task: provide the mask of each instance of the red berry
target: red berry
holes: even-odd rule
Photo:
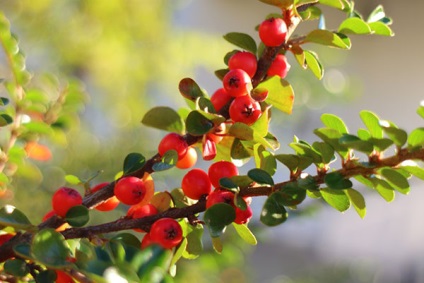
[[[216,112],[219,112],[223,106],[224,106],[231,100],[232,96],[229,95],[227,91],[223,88],[219,88],[213,93],[210,99],[214,107]]]
[[[259,27],[259,36],[262,41],[266,46],[273,47],[279,46],[285,42],[287,31],[287,26],[283,19],[279,18],[269,18],[261,23]]]
[[[247,124],[247,125],[251,125],[258,120],[262,113],[261,108],[259,102],[255,101],[249,96],[241,96],[243,97],[238,97],[234,99],[230,106],[229,110],[230,118],[235,122],[239,122]]]
[[[245,210],[239,209],[241,208],[236,207],[236,217],[234,221],[235,223],[240,224],[244,224],[248,222],[253,215],[253,212],[250,206],[247,206]]]
[[[178,159],[181,159],[186,153],[188,149],[188,145],[184,138],[180,135],[176,133],[170,133],[163,137],[163,138],[159,144],[158,147],[158,151],[161,156],[163,156],[166,152],[170,150],[174,150],[176,151],[178,155]]]
[[[176,166],[177,168],[182,169],[187,169],[192,167],[196,164],[197,158],[197,152],[195,148],[193,147],[189,147],[186,154],[180,159],[177,161]]]
[[[235,97],[244,96],[248,94],[252,89],[251,79],[247,73],[241,69],[234,69],[232,70],[231,70],[224,76],[223,81],[223,86],[230,96]]]
[[[83,204],[82,203],[82,197],[79,192],[74,189],[66,187],[60,187],[54,194],[52,198],[52,205],[53,209],[57,215],[61,217],[65,217],[69,209],[75,206]]]
[[[209,167],[208,171],[208,175],[210,180],[212,184],[215,188],[219,188],[220,187],[219,182],[220,179],[224,177],[228,177],[237,176],[239,173],[237,168],[232,162],[226,161],[219,161],[214,163]]]
[[[199,200],[202,196],[207,195],[212,191],[212,185],[209,179],[208,174],[204,171],[196,168],[197,169],[193,169],[186,173],[182,180],[181,187],[185,195],[190,198],[194,200]]]
[[[282,54],[278,54],[271,64],[267,72],[267,75],[271,77],[276,75],[282,78],[285,78],[291,66],[290,65],[287,60],[286,56]]]
[[[216,189],[208,195],[206,203],[206,208],[208,208],[215,204],[220,203],[226,203],[232,206],[233,207],[235,207],[234,202],[234,195],[235,194],[230,191],[218,189]]]
[[[237,69],[241,69],[245,71],[251,78],[255,75],[257,67],[257,59],[255,55],[253,53],[245,51],[240,51],[231,56],[228,62],[228,65],[230,70]]]
[[[175,219],[169,218],[161,218],[152,224],[151,229],[149,233],[151,239],[153,243],[156,243],[163,247],[163,248],[168,249],[172,248],[176,246],[182,241],[183,233],[182,229],[179,223]]]
[[[0,246],[4,244],[4,243],[8,241],[12,238],[14,237],[14,235],[9,233],[5,234],[1,234],[0,237]]]
[[[143,238],[141,242],[141,249],[144,249],[149,246],[153,244],[153,242],[152,241],[149,233],[146,233]]]
[[[119,204],[120,203],[116,196],[112,196],[112,197],[108,199],[94,207],[96,210],[101,211],[110,211],[116,208]],[[91,189],[91,192],[95,192],[103,188],[109,184],[108,182],[104,182],[96,185]]]
[[[55,283],[71,283],[75,282],[70,275],[69,275],[63,271],[59,270],[55,270],[56,274],[56,278]]]
[[[134,205],[130,207],[127,213],[127,216],[133,219],[143,218],[144,217],[154,215],[158,213],[158,211],[155,206],[154,206],[151,204],[146,204],[141,206],[139,205]],[[134,229],[135,231],[144,232],[146,232],[144,230],[140,229]]]
[[[136,178],[138,177],[129,176],[128,177],[124,177],[118,180],[115,185],[114,189],[114,193],[117,198],[123,203],[129,205],[134,205],[141,202],[145,198],[146,194],[146,187],[142,179]]]

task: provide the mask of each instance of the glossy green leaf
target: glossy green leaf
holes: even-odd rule
[[[299,189],[313,191],[317,191],[319,188],[319,186],[316,181],[315,178],[308,174],[309,175],[305,175],[303,173],[299,179],[297,179],[297,185]]]
[[[270,104],[274,107],[288,114],[291,114],[293,106],[294,100],[294,92],[292,86],[285,80],[277,76],[274,76],[261,83],[257,87],[268,89],[268,95],[265,101]]]
[[[0,97],[0,106],[4,106],[8,104],[9,103],[9,99],[4,97]]]
[[[5,272],[15,277],[22,277],[28,274],[29,270],[29,269],[25,261],[21,259],[16,258],[14,259],[9,259],[5,262],[3,267]]]
[[[337,190],[335,190],[327,188],[325,188],[320,191],[321,193],[322,198],[331,206],[341,212],[343,212],[350,208],[350,201],[349,197],[345,194],[344,190],[335,189]]]
[[[336,8],[340,10],[344,10],[346,8],[345,1],[339,0],[320,0],[319,3],[323,5],[325,5]]]
[[[275,155],[275,157],[278,161],[284,164],[290,171],[294,172],[298,170],[303,170],[310,166],[313,162],[313,160],[309,157],[303,156],[299,156],[292,154],[279,154]]]
[[[384,10],[383,6],[382,5],[378,5],[370,14],[367,19],[367,22],[371,23],[372,22],[380,21],[381,20],[386,16]]]
[[[369,25],[363,20],[359,18],[355,17],[345,19],[339,26],[338,32],[346,34],[370,34],[373,32],[372,31]]]
[[[176,111],[169,107],[163,106],[158,106],[160,107],[155,107],[149,110],[144,116],[141,122],[146,126],[152,127],[170,132],[175,132],[180,134],[184,133],[185,129],[185,125],[183,120],[180,116]]]
[[[324,125],[329,128],[333,129],[337,131],[341,134],[346,134],[348,133],[348,129],[346,125],[342,119],[334,114],[325,113],[321,115],[321,120]]]
[[[305,41],[313,43],[315,43],[327,46],[339,48],[344,49],[350,49],[351,45],[350,41],[346,37],[341,34],[339,34],[332,32],[328,30],[322,30],[318,29],[312,31],[306,35],[306,37]]]
[[[207,209],[204,215],[204,223],[208,226],[210,234],[212,238],[216,238],[220,236],[225,230],[226,226],[232,223],[236,217],[235,213],[235,209],[230,205],[225,203],[218,203],[213,205]]]
[[[379,139],[383,138],[383,130],[380,124],[380,120],[378,116],[372,112],[367,110],[363,110],[360,112],[360,116],[364,124],[370,132],[372,138],[373,137]]]
[[[52,229],[43,229],[36,233],[33,238],[31,248],[31,252],[34,257],[41,263],[48,267],[55,268],[62,268],[69,265],[69,263],[67,260],[70,255],[70,251],[68,246],[63,235],[56,231]]]
[[[247,243],[251,245],[257,245],[257,241],[255,236],[254,235],[251,231],[246,224],[239,224],[233,223],[233,227],[234,227],[238,235]]]
[[[256,182],[260,184],[271,185],[271,186],[274,185],[274,182],[271,175],[266,171],[261,169],[255,168],[250,170],[249,170],[247,174],[249,178]]]
[[[373,182],[374,188],[387,202],[392,202],[395,198],[395,192],[393,188],[387,181],[377,178],[371,178],[373,179],[369,179]]]
[[[422,117],[420,118],[424,118],[424,101],[422,101],[421,104],[417,110],[417,114],[418,114]]]
[[[407,138],[408,147],[411,148],[420,147],[424,146],[424,127],[420,127],[422,128],[417,128],[412,131],[409,135],[408,140]]]
[[[410,192],[410,188],[409,183],[406,177],[405,176],[394,169],[385,167],[386,168],[383,168],[378,171],[380,175],[384,177],[385,179],[394,189],[403,194],[407,194]]]
[[[12,117],[8,115],[3,113],[4,114],[0,114],[0,127],[6,126],[12,123],[13,122],[13,118]]]
[[[305,50],[304,53],[306,65],[318,79],[322,79],[322,78],[324,75],[324,69],[322,65],[319,60],[318,56],[315,52],[307,50]]]
[[[312,146],[313,149],[321,155],[322,161],[324,164],[328,164],[335,160],[334,150],[329,144],[322,142],[314,142]]]
[[[194,102],[195,101],[200,97],[207,97],[206,93],[199,86],[193,79],[189,78],[185,78],[180,81],[179,86],[179,90],[183,97],[184,97],[189,100]]]
[[[342,174],[336,171],[332,172],[325,175],[324,180],[325,183],[330,189],[335,190],[342,190],[346,189],[351,188],[353,184],[350,180],[345,178]]]
[[[412,161],[407,161],[409,162],[405,162],[401,163],[401,168],[405,170],[416,177],[422,179],[420,180],[424,180],[424,169],[422,168],[416,163]]]
[[[272,176],[274,175],[277,169],[277,165],[276,160],[273,154],[265,149],[262,145],[255,145],[254,148],[254,155],[256,167],[261,169],[265,171]]]
[[[202,253],[203,249],[202,237],[203,233],[204,230],[202,225],[198,224],[199,225],[194,226],[192,231],[186,236],[187,240],[187,244],[186,248],[183,253],[183,257],[188,259],[192,259],[196,258]]]
[[[241,140],[253,140],[254,138],[254,132],[252,128],[245,124],[244,123],[236,122],[229,128],[229,134]]]
[[[139,169],[143,167],[146,161],[145,157],[142,154],[138,153],[130,153],[125,157],[123,167],[123,174],[126,175]]]
[[[237,139],[234,139],[232,144],[231,146],[231,150],[230,154],[232,159],[239,160],[248,159],[251,157],[251,153],[246,149],[240,139],[236,138]],[[219,145],[220,145],[223,143],[221,142]]]
[[[66,214],[66,220],[71,226],[76,227],[81,227],[87,224],[89,220],[89,212],[88,208],[82,205],[78,205],[78,206],[71,207]]]
[[[256,55],[257,49],[257,48],[255,40],[249,35],[244,33],[235,32],[231,32],[224,35],[224,39],[238,47],[251,52]]]
[[[374,146],[375,150],[382,152],[383,151],[390,147],[394,143],[391,139],[387,138],[378,139],[376,138],[370,138],[368,141],[372,143]]]
[[[285,185],[284,185],[282,189],[281,189],[276,193],[278,193],[282,196],[282,200],[281,198],[279,203],[285,206],[294,206],[298,205],[304,201],[306,197],[306,190],[298,186],[298,182],[292,182]]]
[[[373,22],[369,23],[369,27],[372,29],[373,33],[377,35],[388,36],[394,36],[394,33],[389,26],[382,22],[378,21],[377,22]]]
[[[369,154],[373,152],[374,148],[373,144],[371,142],[362,140],[358,137],[354,135],[348,134],[343,134],[343,135],[339,140],[340,144],[342,144],[351,149],[355,149],[355,150]]]
[[[203,135],[207,133],[214,127],[214,123],[201,114],[199,111],[191,111],[186,120],[186,122],[187,132],[191,134],[196,136]]]
[[[293,142],[289,144],[290,147],[294,149],[297,154],[301,156],[305,156],[308,157],[313,160],[314,163],[317,164],[321,163],[322,159],[321,155],[310,146],[310,145],[299,142]]]
[[[337,130],[329,128],[320,128],[315,130],[314,131],[314,135],[315,134],[319,137],[325,142],[332,146],[335,151],[344,159],[345,159],[349,156],[349,152],[346,146],[341,144],[340,144],[339,140],[342,136]]]
[[[401,147],[406,143],[408,136],[407,132],[403,130],[398,128],[392,123],[385,121],[381,124],[381,125],[385,134],[393,141],[396,146]]]
[[[215,71],[214,73],[216,77],[222,81],[225,75],[228,73],[229,69],[228,68],[226,69],[220,69]]]
[[[300,16],[304,21],[309,20],[315,20],[320,19],[320,18],[322,15],[323,14],[321,9],[316,6],[310,6],[305,9],[301,7],[300,7],[297,9]]]
[[[11,205],[5,205],[4,207],[0,208],[0,226],[2,226],[9,227],[9,226],[19,230],[31,230],[35,229],[35,226],[31,224],[31,223],[25,214]]]
[[[167,170],[173,167],[174,167],[177,162],[178,158],[178,153],[174,150],[168,150],[162,157],[162,158],[160,162],[156,162],[152,167],[153,170],[157,172]]]
[[[238,186],[232,179],[225,177],[224,177],[219,180],[219,185],[224,189],[231,191],[235,193],[239,192],[239,190],[240,190]]]
[[[283,204],[285,200],[283,195],[278,192],[274,192],[267,198],[263,206],[262,211],[260,217],[260,221],[264,224],[268,226],[275,226],[280,224],[286,221],[288,217],[288,214]]]
[[[363,219],[366,215],[366,205],[365,200],[362,194],[357,191],[353,189],[346,189],[345,192],[349,199],[351,203],[360,217]]]

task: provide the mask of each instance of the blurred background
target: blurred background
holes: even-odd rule
[[[70,125],[67,137],[58,141],[42,141],[53,149],[53,158],[47,162],[35,162],[35,166],[21,178],[16,178],[13,198],[0,201],[15,204],[36,223],[49,210],[46,206],[57,187],[65,184],[64,177],[68,173],[87,179],[99,170],[104,170],[94,182],[110,181],[121,168],[124,157],[130,152],[140,152],[148,158],[155,153],[157,143],[165,133],[142,126],[140,121],[145,112],[153,106],[166,105],[177,109],[186,106],[178,91],[178,82],[185,77],[192,77],[211,95],[221,84],[212,71],[224,67],[223,56],[234,47],[224,41],[222,34],[235,31],[248,33],[258,39],[254,28],[268,14],[278,10],[254,0],[185,0],[163,1],[132,0],[128,1],[34,0],[30,4],[23,0],[0,0],[0,8],[11,21],[13,32],[18,35],[21,47],[27,56],[27,68],[34,76],[34,82],[42,81],[46,73],[55,74],[58,80],[74,77],[84,83],[87,104],[80,111],[79,119]],[[424,282],[424,227],[421,222],[424,215],[422,183],[413,181],[410,196],[397,194],[394,203],[387,203],[375,193],[366,193],[368,189],[358,186],[354,187],[365,194],[368,209],[366,219],[360,219],[352,209],[342,214],[320,203],[300,207],[300,213],[294,211],[286,223],[276,228],[268,228],[257,221],[263,198],[254,199],[255,215],[249,225],[258,237],[258,246],[245,246],[230,229],[226,236],[223,255],[216,256],[205,238],[206,253],[195,261],[182,261],[178,269],[177,282],[306,282]],[[323,80],[319,81],[308,72],[300,69],[293,57],[288,55],[292,67],[287,79],[293,85],[296,95],[293,115],[275,113],[271,130],[279,139],[282,146],[278,153],[291,152],[288,147],[294,135],[311,143],[317,139],[311,132],[321,125],[319,118],[322,113],[334,113],[344,120],[353,134],[362,126],[358,113],[363,109],[369,110],[409,131],[423,123],[415,111],[423,97],[424,84],[422,67],[424,63],[422,27],[419,23],[424,2],[420,1],[357,0],[355,8],[366,17],[377,5],[383,4],[387,15],[393,18],[394,37],[352,36],[352,50],[346,51],[307,46],[319,54],[326,72]],[[177,188],[183,172],[174,169],[154,176],[156,187],[162,190]],[[327,28],[335,29],[344,15],[340,12],[325,8]],[[112,212],[95,214],[92,223],[120,217],[125,210],[123,206]],[[299,28],[298,34],[316,27],[316,21]],[[286,180],[287,172],[280,168],[276,176],[277,181]],[[198,167],[206,167],[207,163],[200,161]]]

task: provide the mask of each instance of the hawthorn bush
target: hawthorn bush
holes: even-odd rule
[[[223,38],[235,46],[224,57],[225,67],[214,72],[223,85],[210,96],[192,78],[183,78],[177,86],[188,106],[184,109],[175,110],[168,106],[156,106],[143,114],[141,124],[164,131],[162,139],[157,142],[157,154],[147,158],[142,153],[132,152],[115,160],[124,162],[116,168],[116,178],[105,183],[96,181],[97,171],[88,180],[69,174],[65,177],[69,187],[61,187],[53,194],[43,221],[35,224],[18,208],[8,204],[0,209],[0,280],[7,282],[115,282],[122,279],[131,282],[169,282],[176,273],[180,258],[194,259],[202,254],[205,229],[215,250],[219,254],[226,244],[221,239],[228,225],[233,226],[240,238],[249,244],[256,245],[256,238],[247,225],[254,215],[251,204],[257,196],[267,197],[257,218],[267,226],[280,225],[288,219],[290,209],[294,210],[307,199],[324,202],[342,213],[352,206],[362,219],[366,213],[365,200],[361,192],[353,188],[353,179],[375,191],[388,202],[393,201],[396,191],[405,195],[410,191],[409,178],[415,176],[424,180],[424,170],[420,163],[424,158],[424,128],[417,128],[408,133],[390,121],[381,119],[374,113],[364,110],[359,113],[365,127],[351,134],[343,120],[335,115],[323,114],[320,119],[324,125],[313,132],[320,139],[312,144],[295,137],[289,145],[294,152],[279,152],[280,142],[269,130],[272,111],[293,112],[294,90],[285,78],[292,64],[298,64],[321,79],[325,73],[318,54],[306,48],[314,44],[343,49],[351,49],[350,35],[373,35],[392,36],[391,21],[380,5],[366,18],[354,9],[353,2],[346,0],[260,0],[275,7],[275,13],[266,16],[256,29],[261,42],[256,42],[251,35],[235,32],[226,33]],[[7,93],[0,98],[0,123],[2,134],[0,157],[0,182],[3,194],[7,194],[14,184],[17,170],[28,157],[40,160],[51,158],[49,148],[39,143],[40,138],[48,138],[51,132],[66,132],[66,123],[83,101],[82,89],[77,82],[70,82],[65,88],[55,87],[57,99],[49,100],[31,84],[31,75],[25,68],[25,58],[5,16],[0,16],[0,39],[10,73],[2,82]],[[181,170],[181,187],[166,191],[155,185],[155,176],[174,167]],[[119,204],[128,210],[118,219],[98,224],[88,224],[91,210],[108,211],[115,209]],[[346,17],[334,31],[326,28],[321,6],[327,6],[342,11]],[[296,28],[304,22],[318,19],[318,27],[303,35],[295,35]],[[274,180],[278,163],[289,171],[289,179],[280,183]],[[210,162],[208,171],[196,167],[196,161],[201,158]],[[241,174],[238,169],[249,161],[253,160],[254,167]],[[424,106],[419,106],[417,113],[424,118]],[[312,175],[305,172],[312,168],[317,172]],[[296,60],[289,63],[288,54]]]

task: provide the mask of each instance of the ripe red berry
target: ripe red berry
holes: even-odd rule
[[[244,224],[248,222],[253,215],[253,212],[250,206],[247,206],[245,210],[239,209],[241,208],[236,207],[236,217],[234,221],[235,223],[240,224]]]
[[[143,218],[144,217],[154,215],[158,213],[158,211],[154,205],[150,204],[146,204],[141,206],[139,205],[134,205],[129,208],[127,212],[127,216],[133,219]],[[144,230],[140,229],[133,229],[136,231],[141,232],[145,232]]]
[[[116,208],[119,204],[120,203],[116,196],[112,196],[112,197],[108,199],[94,207],[96,210],[101,211],[110,211]],[[109,184],[108,182],[104,182],[96,185],[91,189],[91,192],[95,192],[105,187],[105,186]]]
[[[144,249],[149,246],[153,244],[152,240],[149,233],[146,233],[143,238],[140,245],[142,250],[143,249]]]
[[[166,152],[170,150],[174,150],[176,151],[178,155],[178,159],[181,159],[186,153],[188,149],[188,145],[184,138],[180,135],[176,133],[170,133],[166,135],[165,135],[161,141],[158,146],[158,151],[161,156],[163,156]]]
[[[259,27],[259,36],[262,41],[266,46],[273,47],[279,46],[285,42],[287,31],[287,26],[283,19],[279,18],[269,18],[261,23]]]
[[[179,223],[175,219],[169,218],[161,218],[152,224],[151,229],[149,233],[151,239],[153,243],[157,243],[164,248],[169,249],[174,247],[178,245],[182,241],[183,233],[182,229]]]
[[[14,237],[14,235],[9,233],[5,234],[1,234],[0,237],[0,246],[4,244],[4,243],[8,241],[12,238]]]
[[[228,177],[237,176],[239,173],[237,168],[232,162],[226,161],[219,161],[214,163],[209,167],[208,171],[208,175],[210,180],[212,184],[215,188],[219,188],[220,187],[219,182],[220,179],[224,177]]]
[[[278,76],[282,78],[285,78],[291,66],[290,65],[287,60],[286,56],[282,54],[278,54],[271,64],[267,72],[267,74],[269,77],[277,75]]]
[[[247,73],[241,69],[234,69],[230,71],[224,76],[223,81],[223,86],[230,96],[235,97],[244,96],[248,94],[252,90],[252,86],[251,79]]]
[[[234,195],[235,194],[230,191],[218,189],[216,189],[208,195],[206,202],[206,208],[208,208],[215,204],[220,203],[226,203],[232,206],[233,207],[235,207],[234,202]]]
[[[245,51],[240,51],[231,56],[228,62],[228,65],[230,70],[237,69],[241,69],[245,71],[251,78],[255,75],[257,67],[257,59],[255,55],[253,53]]]
[[[114,193],[117,198],[123,203],[129,205],[134,205],[141,202],[145,198],[146,194],[146,187],[142,179],[136,178],[138,177],[129,176],[128,177],[124,177],[118,180],[115,185],[114,189]]]
[[[182,158],[177,161],[176,166],[177,168],[182,169],[187,169],[192,167],[196,164],[197,158],[197,152],[195,148],[193,147],[189,147],[186,153]]]
[[[216,112],[219,112],[223,106],[224,106],[231,100],[232,96],[229,95],[227,91],[223,88],[219,88],[213,93],[210,99],[214,107]]]
[[[212,191],[212,186],[211,182],[207,173],[200,169],[196,168],[191,170],[185,174],[182,180],[181,187],[185,195],[190,198],[194,200],[199,200],[202,196],[207,195]]]
[[[59,270],[55,270],[56,276],[56,278],[55,283],[73,283],[75,282],[70,275],[69,275],[63,271]]]
[[[230,118],[235,122],[239,122],[244,123],[248,125],[251,125],[258,120],[262,113],[261,108],[259,102],[255,101],[249,96],[244,96],[240,97],[236,97],[231,104],[229,110]]]
[[[66,187],[60,187],[54,194],[52,198],[52,205],[53,209],[57,215],[61,217],[65,217],[69,209],[75,206],[83,204],[82,203],[82,197],[79,192],[74,189]]]

